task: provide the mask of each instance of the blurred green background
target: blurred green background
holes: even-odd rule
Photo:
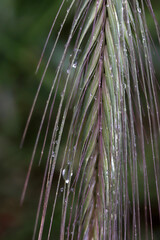
[[[55,73],[55,70],[59,60],[59,52],[63,51],[66,38],[69,31],[69,27],[71,23],[72,16],[68,18],[65,30],[62,35],[59,41],[57,50],[52,61],[45,81],[43,85],[36,109],[35,108],[31,126],[27,135],[25,145],[21,151],[19,147],[21,138],[31,105],[33,101],[43,68],[39,74],[35,75],[36,68],[44,44],[48,33],[61,1],[62,0],[1,0],[0,3],[0,239],[7,240],[11,239],[20,240],[29,240],[32,236],[39,194],[44,166],[44,164],[38,168],[38,158],[35,162],[32,172],[24,204],[20,208],[20,199],[26,174],[38,127],[42,113],[42,108],[45,104],[43,100],[48,94],[50,85],[49,83]],[[42,66],[46,61],[61,23],[62,17],[66,10],[64,9],[55,27],[43,61]],[[159,52],[154,25],[149,15],[147,13],[147,20],[158,51]],[[152,4],[159,22],[160,18],[160,10],[159,1],[155,0]],[[160,76],[159,60],[154,54],[154,60],[158,79]],[[58,239],[58,234],[53,239]],[[58,220],[61,217],[57,215]]]

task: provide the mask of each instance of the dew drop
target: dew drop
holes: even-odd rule
[[[67,70],[67,74],[71,73],[70,72],[70,66]]]
[[[141,13],[141,9],[138,7],[137,9],[138,13]]]
[[[81,49],[75,48],[74,50],[74,54],[72,55],[71,53],[70,57],[70,61],[71,67],[75,69],[76,67],[77,69],[79,55],[81,51]],[[74,57],[74,62],[72,62],[73,60]],[[70,69],[69,70],[70,72]]]
[[[100,132],[102,132],[102,126],[100,126],[99,131]]]
[[[73,68],[76,68],[77,66],[77,62],[74,62],[72,65]]]
[[[62,175],[65,182],[67,185],[69,183],[71,176],[72,178],[73,172],[71,170],[71,166],[69,162],[66,167],[62,170]]]
[[[146,40],[144,36],[142,40],[143,42],[144,44]]]
[[[52,152],[52,158],[56,157],[55,156],[55,152],[53,150]]]
[[[64,95],[64,91],[62,91],[61,96],[62,98]]]
[[[108,214],[108,209],[105,209],[105,213]]]
[[[69,183],[69,179],[67,179],[65,181],[67,185]]]

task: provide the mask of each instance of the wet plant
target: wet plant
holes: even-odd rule
[[[156,193],[157,207],[160,215],[160,195],[159,158],[158,141],[160,132],[159,109],[157,93],[158,85],[154,70],[152,58],[152,41],[145,18],[145,10],[147,6],[153,18],[159,39],[159,28],[151,4],[150,0],[143,1],[121,0],[77,0],[67,1],[63,0],[54,21],[42,53],[37,69],[38,70],[51,34],[62,8],[68,6],[66,13],[62,22],[39,85],[27,123],[22,140],[23,143],[38,96],[48,68],[51,63],[61,33],[65,27],[66,20],[72,9],[75,9],[75,14],[66,44],[54,77],[42,116],[22,196],[23,202],[30,175],[33,162],[46,116],[48,117],[40,159],[40,163],[46,149],[46,143],[49,138],[49,148],[38,207],[33,237],[35,239],[38,230],[38,240],[43,239],[43,235],[48,205],[52,200],[52,209],[48,229],[48,239],[52,239],[52,234],[57,231],[54,227],[55,214],[59,193],[62,193],[60,234],[59,239],[82,239],[87,240],[96,239],[144,239],[142,231],[142,216],[144,216],[145,230],[145,239],[150,239],[154,239],[154,234],[152,214],[152,206],[149,179],[146,142],[150,142],[152,167],[154,172],[154,189]],[[52,188],[57,162],[60,167],[53,200],[51,196]],[[140,194],[143,195],[144,209],[140,208]],[[139,179],[143,179],[143,186],[139,187]],[[73,42],[74,45],[71,56],[69,56]],[[61,148],[62,142],[65,142],[65,148]]]

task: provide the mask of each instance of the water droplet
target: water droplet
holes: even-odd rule
[[[141,13],[141,10],[138,6],[137,9],[138,13]]]
[[[55,156],[55,152],[53,150],[52,152],[52,158],[56,157]]]
[[[61,96],[62,98],[64,95],[64,91],[62,91]]]
[[[73,68],[76,68],[77,66],[77,62],[74,62],[72,65]]]
[[[125,52],[127,52],[127,49],[125,48],[122,50]]]
[[[71,170],[71,165],[69,162],[66,167],[62,170],[62,174],[64,181],[65,179],[66,184],[70,183],[69,182],[71,177],[72,177],[73,173]]]
[[[124,91],[126,88],[126,84],[124,82],[123,85]]]
[[[100,126],[99,129],[99,133],[102,133],[102,126]]]
[[[67,72],[68,75],[70,72],[70,67],[68,67]]]
[[[144,36],[142,40],[143,42],[144,44],[146,40]]]
[[[71,67],[75,69],[77,67],[79,55],[81,51],[81,49],[75,48],[74,50],[74,54],[72,55],[71,53],[70,58],[70,64],[72,64]],[[74,58],[74,63],[73,61]],[[70,72],[70,69],[69,70]]]
[[[65,181],[67,185],[69,183],[69,179],[67,179]]]
[[[108,209],[105,209],[105,213],[108,214]]]

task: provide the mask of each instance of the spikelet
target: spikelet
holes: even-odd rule
[[[49,150],[38,209],[34,233],[35,239],[39,217],[41,220],[38,239],[43,239],[43,233],[48,204],[50,198],[55,168],[58,158],[60,168],[48,233],[48,239],[54,239],[51,234],[57,230],[54,228],[55,212],[62,181],[64,185],[62,189],[63,193],[60,233],[60,240],[67,239],[99,240],[112,239],[142,239],[141,228],[141,215],[139,199],[139,191],[143,191],[144,199],[145,231],[145,239],[153,239],[151,200],[148,175],[144,130],[144,121],[147,126],[149,139],[151,143],[153,164],[157,199],[157,207],[160,214],[160,196],[159,189],[160,185],[159,172],[159,157],[157,140],[160,132],[159,115],[155,77],[153,69],[150,38],[146,23],[143,0],[141,2],[125,0],[72,0],[68,8],[42,77],[31,111],[23,137],[23,142],[37,98],[47,70],[54,53],[60,35],[70,11],[76,6],[76,12],[64,51],[59,64],[46,104],[34,148],[33,153],[22,196],[23,202],[35,154],[46,114],[49,110],[49,117],[42,152],[44,152],[48,131],[52,131]],[[55,107],[55,101],[59,87],[63,88],[53,129],[50,127],[50,119]],[[61,78],[68,54],[69,47],[76,35],[74,48],[68,69],[65,73],[65,79]],[[63,132],[68,125],[65,120],[71,115],[67,134],[67,138],[64,151],[60,154],[60,147],[63,140]],[[63,6],[66,1],[63,0],[52,27],[42,54],[42,58],[54,25]],[[158,26],[149,0],[145,0],[154,19],[159,38]],[[139,189],[138,175],[140,171],[140,164],[143,170],[140,175],[143,180],[143,189]],[[137,157],[137,151],[140,151],[140,158]],[[40,209],[43,213],[40,218]],[[143,111],[148,116],[144,117]]]

